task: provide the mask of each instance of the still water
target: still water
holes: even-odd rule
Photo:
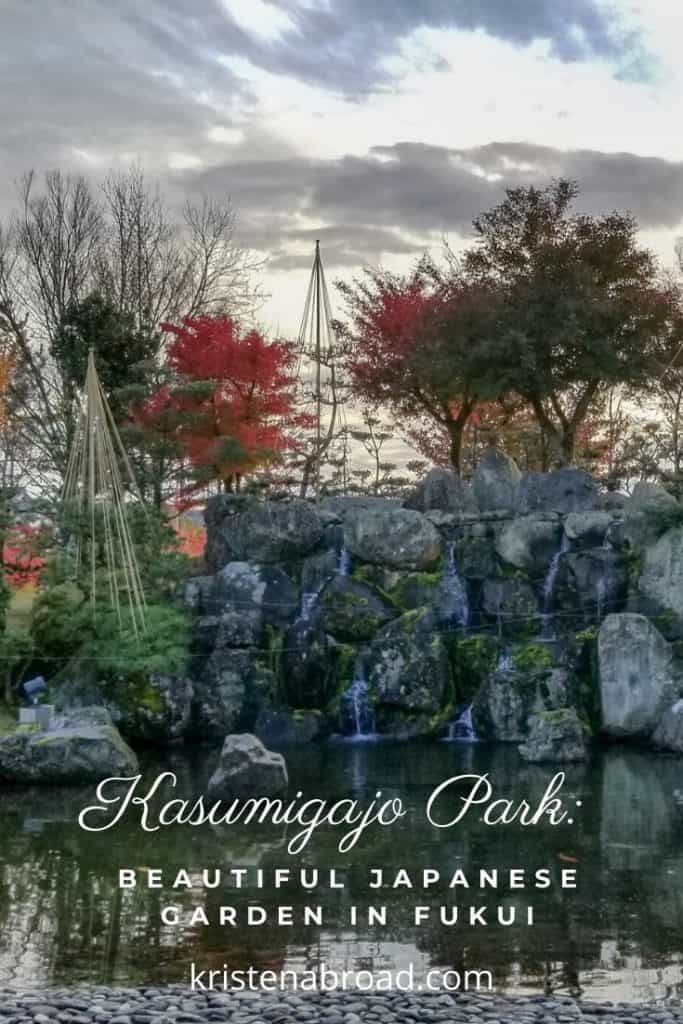
[[[683,996],[683,761],[614,747],[601,752],[589,766],[568,768],[565,795],[583,803],[572,825],[488,828],[472,819],[455,829],[441,832],[425,822],[424,809],[429,794],[444,779],[463,772],[488,772],[500,797],[539,800],[555,770],[525,765],[512,748],[456,743],[330,744],[287,752],[292,791],[328,798],[352,797],[369,804],[377,790],[401,797],[409,813],[391,828],[369,830],[349,855],[337,853],[338,830],[322,830],[297,858],[286,853],[287,833],[271,827],[171,828],[152,836],[125,821],[109,832],[89,835],[76,824],[79,811],[94,800],[93,789],[3,789],[0,793],[0,984],[36,985],[88,982],[127,984],[187,981],[190,960],[202,968],[243,967],[309,969],[323,963],[335,969],[395,969],[413,962],[417,973],[436,968],[491,970],[496,987],[510,991],[581,990],[593,999],[645,1000]],[[556,884],[544,891],[382,890],[381,895],[367,888],[370,867],[414,871],[432,867],[448,877],[459,868],[472,877],[482,868],[549,868],[554,879],[567,867],[577,868],[578,889],[562,892]],[[179,890],[117,887],[120,868],[161,868],[169,880],[180,870],[249,868],[248,880],[282,867],[337,869],[345,889],[305,892],[294,883],[278,894],[270,887]],[[444,927],[437,922],[439,905],[534,906],[535,926]],[[148,755],[143,766],[148,780],[169,767],[179,775],[184,796],[204,793],[217,753]],[[292,926],[220,927],[218,907],[261,905],[272,918],[281,902],[293,907]],[[368,904],[387,906],[388,927],[370,927],[364,919]],[[325,917],[321,928],[299,922],[303,905],[321,905]],[[415,903],[432,907],[434,916],[416,929],[412,916]],[[160,921],[163,906],[178,906],[182,923],[174,926]],[[199,904],[211,923],[190,925],[190,912]],[[349,906],[359,907],[359,924],[349,925]]]

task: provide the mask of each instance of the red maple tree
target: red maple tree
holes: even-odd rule
[[[347,305],[347,321],[340,329],[345,341],[346,368],[359,398],[371,406],[388,405],[407,433],[416,425],[421,432],[428,425],[428,433],[419,449],[432,458],[441,458],[442,443],[446,440],[448,461],[458,473],[462,468],[463,442],[467,425],[478,403],[493,397],[483,375],[478,345],[490,330],[494,309],[489,288],[465,281],[456,271],[443,273],[425,257],[410,275],[398,275],[385,271],[367,271],[363,278],[341,288]]]
[[[152,431],[162,421],[166,432],[171,429],[194,470],[194,479],[189,489],[196,489],[217,480],[229,491],[238,486],[242,476],[277,460],[290,443],[288,430],[298,425],[300,418],[294,407],[292,367],[294,356],[291,346],[281,341],[268,342],[256,329],[242,334],[238,324],[231,317],[184,318],[179,325],[165,323],[162,328],[173,337],[166,354],[173,381],[162,387],[136,411],[135,418],[142,427]]]

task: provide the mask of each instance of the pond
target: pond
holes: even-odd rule
[[[539,799],[555,771],[523,764],[514,748],[458,743],[333,743],[286,752],[292,786],[311,796],[354,797],[369,803],[377,790],[401,796],[410,813],[392,828],[368,831],[350,855],[338,854],[336,830],[321,830],[301,855],[291,858],[286,850],[287,835],[272,827],[170,829],[155,835],[144,834],[137,823],[124,821],[107,833],[85,833],[76,822],[78,813],[94,796],[92,789],[3,789],[0,794],[0,984],[38,985],[92,982],[128,985],[186,980],[190,960],[204,967],[311,968],[322,962],[333,968],[397,968],[412,962],[418,972],[432,967],[491,970],[496,987],[509,991],[568,990],[578,985],[590,998],[638,1001],[683,994],[683,778],[680,760],[614,747],[599,752],[590,765],[568,769],[566,789],[583,804],[573,826],[488,828],[474,821],[444,832],[426,824],[423,809],[430,793],[442,780],[465,771],[489,773],[501,795]],[[437,869],[447,878],[459,868],[470,875],[484,868],[549,868],[555,879],[564,866],[576,866],[578,889],[498,894],[383,889],[380,895],[366,887],[370,868]],[[534,906],[535,925],[475,927],[439,925],[437,912],[418,928],[412,919],[413,905],[511,903]],[[248,868],[246,888],[179,890],[117,887],[120,868],[162,869],[169,883],[178,870]],[[187,796],[204,792],[217,752],[146,754],[143,768],[148,779],[171,767]],[[338,870],[345,888],[308,893],[293,883],[285,892],[257,888],[257,870],[303,867]],[[231,927],[218,924],[219,906],[262,906],[271,919],[279,900],[295,909],[292,926]],[[388,927],[369,926],[360,912],[358,925],[349,925],[349,906],[387,905]],[[325,915],[322,926],[302,923],[296,909],[321,904]],[[179,925],[161,923],[161,908],[169,904],[183,909]],[[209,924],[190,923],[190,910],[203,905]]]

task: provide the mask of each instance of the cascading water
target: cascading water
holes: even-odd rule
[[[603,569],[603,573],[596,583],[596,606],[597,620],[598,624],[601,622],[604,614],[607,584],[605,573]]]
[[[547,639],[553,637],[553,602],[555,586],[563,555],[569,550],[570,544],[569,538],[563,532],[562,541],[560,547],[551,560],[543,585],[543,605],[541,618],[542,622],[542,636]]]
[[[368,686],[362,661],[357,659],[353,680],[344,694],[342,700],[342,708],[346,735],[353,740],[367,740],[376,738],[374,711],[370,702]]]
[[[336,570],[338,575],[343,576],[348,576],[350,568],[350,553],[343,543],[339,552]]]
[[[503,649],[500,653],[496,669],[496,671],[500,673],[514,671],[515,665],[513,655],[509,649]]]
[[[456,546],[455,541],[451,541],[448,547],[448,556],[444,574],[444,582],[446,591],[453,602],[453,617],[460,626],[465,627],[469,624],[469,605],[466,587],[464,582],[458,571],[456,553]]]
[[[301,599],[301,608],[299,616],[299,622],[308,622],[310,618],[313,609],[318,599],[322,586],[314,591],[304,592]]]
[[[323,579],[319,586],[314,590],[307,591],[302,594],[301,607],[299,617],[299,622],[308,622],[315,606],[323,589],[330,578],[329,572],[327,577]],[[336,575],[345,577],[348,576],[350,568],[350,553],[343,543],[338,554],[335,569]]]
[[[478,738],[475,731],[472,716],[472,706],[468,705],[453,722],[449,723],[447,736],[445,737],[446,741],[453,742],[477,742]]]

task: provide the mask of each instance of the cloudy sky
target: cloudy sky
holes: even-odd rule
[[[243,243],[268,255],[266,320],[274,329],[297,330],[315,238],[321,237],[330,277],[349,275],[365,263],[404,267],[426,247],[437,252],[445,236],[456,249],[466,242],[472,216],[499,200],[506,185],[545,181],[560,174],[579,178],[585,209],[629,208],[639,217],[644,240],[671,264],[674,241],[683,231],[683,62],[681,58],[682,6],[674,0],[405,0],[0,0],[0,168],[0,212],[12,203],[13,179],[25,169],[66,168],[97,176],[137,160],[177,200],[189,193],[232,196]]]

